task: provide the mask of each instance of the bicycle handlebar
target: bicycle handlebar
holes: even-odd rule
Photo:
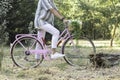
[[[65,23],[64,24],[65,28],[68,28],[68,25],[72,22],[69,20]]]

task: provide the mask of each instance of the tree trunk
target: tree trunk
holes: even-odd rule
[[[3,57],[3,47],[0,47],[0,70],[1,70]]]
[[[116,33],[116,31],[118,24],[116,23],[114,28],[113,26],[113,32],[112,37],[110,43],[110,47],[114,46],[113,45],[113,41]]]

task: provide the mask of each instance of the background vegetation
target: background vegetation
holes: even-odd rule
[[[72,20],[70,21],[74,21],[73,24],[74,25],[80,24],[81,21],[82,23],[82,25],[78,25],[78,30],[79,28],[80,32],[81,33],[75,32],[82,35],[90,36],[89,37],[95,40],[98,39],[107,39],[111,40],[111,42],[110,46],[112,46],[112,45],[114,38],[118,39],[120,35],[119,31],[120,23],[120,0],[74,0],[76,1],[70,0],[55,0],[55,2],[60,11],[66,18]],[[16,34],[21,33],[26,33],[35,32],[33,31],[32,31],[34,27],[33,24],[34,17],[37,5],[38,0],[1,0],[0,3],[0,40],[3,44],[3,41],[7,43],[10,43],[14,41],[14,38]],[[57,18],[55,21],[55,26],[61,30],[63,29],[62,24]],[[73,25],[72,32],[74,32],[76,31]],[[46,37],[49,38],[49,36]]]
[[[15,66],[12,61],[9,52],[10,47],[3,47],[4,44],[9,44],[14,41],[14,38],[16,34],[22,33],[37,33],[32,29],[34,29],[33,22],[36,9],[38,0],[0,0],[0,71],[0,79],[3,80],[119,80],[120,78],[120,67],[118,66],[114,66],[110,68],[102,68],[94,70],[91,66],[91,68],[83,68],[82,66],[78,67],[74,67],[67,65],[65,61],[61,59],[60,60],[48,61],[44,61],[41,65],[34,69],[26,70],[21,69]],[[74,34],[89,36],[91,39],[95,40],[107,40],[107,43],[104,44],[104,42],[100,41],[99,45],[101,46],[101,43],[103,43],[102,47],[103,46],[107,45],[109,39],[111,41],[110,46],[113,46],[113,40],[117,40],[119,43],[120,31],[120,0],[54,0],[61,13],[68,19],[72,21],[70,29],[72,33],[76,33]],[[98,48],[98,52],[102,51],[106,53],[118,53],[120,52],[119,48],[112,47],[106,47],[107,48],[103,47],[105,49]],[[56,18],[55,21],[55,25],[58,29],[62,30],[63,29],[63,25],[61,21],[60,20]],[[46,39],[50,39],[50,35],[47,35]],[[97,44],[96,41],[95,44]]]

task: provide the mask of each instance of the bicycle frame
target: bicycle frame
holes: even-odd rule
[[[69,32],[67,25],[60,35],[58,41],[57,45],[58,47],[60,43],[64,40],[67,40],[70,36],[71,38],[70,30]]]
[[[22,68],[30,68],[28,67],[32,68],[37,67],[43,60],[43,59],[47,60],[51,60],[52,59],[48,56],[50,55],[52,50],[49,47],[49,45],[47,45],[43,37],[41,36],[43,35],[32,34],[17,34],[15,37],[16,39],[11,46],[11,52],[10,50],[11,56],[11,57],[14,63],[18,66]],[[66,24],[64,29],[61,33],[58,40],[57,44],[58,50],[62,50],[59,52],[66,55],[63,57],[66,62],[70,65],[75,66],[75,65],[77,66],[81,65],[88,64],[88,58],[89,54],[94,53],[96,53],[96,50],[94,44],[91,39],[88,38],[80,35],[72,34],[70,32],[67,24]],[[78,36],[80,40],[81,39],[85,40],[85,46],[83,45],[82,44],[81,40],[76,41],[76,36]],[[81,60],[83,61],[85,59],[84,63],[78,62]],[[36,50],[36,46],[37,44],[39,48],[37,49]],[[88,51],[85,54],[83,53],[86,51]],[[41,56],[37,56],[37,54],[39,55]],[[86,50],[87,48],[89,50]],[[87,47],[86,45],[87,42]]]
[[[15,36],[16,40],[12,43],[14,44],[17,40],[21,46],[26,50],[25,53],[28,54],[38,54],[43,55],[44,59],[48,60],[46,57],[47,54],[51,52],[52,51],[48,49],[46,44],[43,38],[41,37],[40,41],[37,37],[37,34],[18,34]],[[22,44],[19,40],[20,38],[24,38],[22,37],[30,37],[35,39],[39,41],[37,42],[40,42],[42,44],[42,48],[44,49],[38,50],[30,50],[32,49],[28,50],[26,49],[24,45],[25,44]],[[60,35],[58,41],[57,46],[63,41],[67,40],[70,36],[71,38],[70,30],[69,32],[68,26],[65,26],[65,28]],[[35,41],[32,45],[32,46],[35,45],[36,42]],[[12,47],[11,46],[11,48],[12,48]]]

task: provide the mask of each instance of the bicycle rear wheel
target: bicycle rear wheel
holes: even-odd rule
[[[96,50],[94,44],[89,38],[85,37],[78,37],[80,38],[76,40],[73,35],[72,37],[68,38],[64,43],[62,49],[62,53],[66,55],[65,56],[64,58],[67,63],[74,66],[86,66],[90,63],[89,60],[90,62],[89,58],[90,53],[91,54],[95,54],[96,52]]]
[[[11,57],[13,61],[17,66],[25,69],[28,68],[34,68],[38,66],[43,60],[43,56],[40,55],[40,59],[38,60],[35,59],[35,54],[30,53],[29,50],[35,50],[36,44],[39,44],[41,47],[42,50],[42,45],[41,44],[37,39],[33,37],[30,37],[26,36],[28,37],[23,37],[19,38],[16,40],[14,42],[11,48]]]

